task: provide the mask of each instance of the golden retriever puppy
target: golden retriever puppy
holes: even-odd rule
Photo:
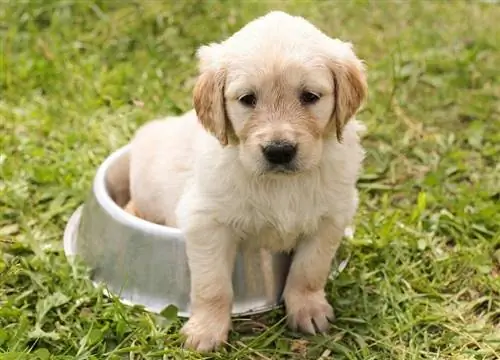
[[[278,251],[295,251],[283,296],[290,327],[308,333],[325,332],[334,314],[325,296],[324,290],[332,260],[346,229],[355,215],[358,203],[356,185],[364,156],[358,133],[365,128],[354,117],[365,97],[367,90],[364,66],[354,53],[350,44],[329,37],[303,18],[274,11],[249,23],[225,41],[199,48],[200,74],[194,89],[194,109],[181,116],[152,121],[140,128],[131,143],[131,209],[146,220],[180,228],[185,237],[191,277],[191,316],[182,329],[187,347],[203,351],[212,351],[227,340],[231,324],[233,262],[239,244]]]

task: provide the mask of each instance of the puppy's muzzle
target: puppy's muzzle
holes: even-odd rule
[[[297,145],[287,141],[273,141],[262,147],[262,151],[264,156],[268,163],[274,166],[283,166],[287,167],[292,163],[296,156],[297,152]]]

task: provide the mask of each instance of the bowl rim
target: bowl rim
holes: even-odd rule
[[[106,186],[106,178],[107,172],[114,162],[115,163],[119,157],[123,156],[130,151],[130,143],[116,150],[106,157],[104,161],[99,165],[94,178],[92,188],[93,194],[96,200],[105,211],[116,220],[129,227],[142,231],[152,233],[171,238],[174,237],[182,238],[182,233],[180,229],[164,225],[153,223],[135,216],[127,212],[117,204],[111,197]]]

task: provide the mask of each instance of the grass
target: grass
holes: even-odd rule
[[[364,143],[368,151],[364,174],[359,183],[362,198],[354,239],[343,242],[327,289],[338,318],[327,336],[305,337],[285,329],[282,310],[258,318],[238,321],[231,335],[231,346],[212,357],[220,359],[484,359],[500,359],[500,74],[500,5],[490,2],[442,1],[279,1],[275,2],[229,1],[138,1],[20,0],[0,3],[0,359],[199,359],[203,356],[181,350],[178,330],[182,321],[159,319],[138,308],[129,308],[93,289],[83,271],[71,270],[62,251],[62,231],[70,215],[87,196],[96,167],[113,150],[126,143],[138,126],[156,116],[181,113],[191,107],[191,91],[197,71],[193,55],[198,45],[222,39],[253,18],[273,8],[304,15],[331,35],[351,41],[369,68],[370,99],[359,116],[369,127]]]

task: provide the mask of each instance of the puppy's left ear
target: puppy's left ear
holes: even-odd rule
[[[224,90],[226,75],[224,68],[216,65],[212,58],[212,51],[216,50],[217,44],[201,47],[198,52],[198,56],[200,60],[200,74],[193,90],[193,99],[194,107],[200,122],[204,128],[218,139],[222,146],[228,145],[231,131],[232,131],[231,124],[227,116],[225,107]]]
[[[361,106],[367,95],[368,88],[365,70],[363,62],[357,58],[351,50],[352,45],[344,43],[343,45],[348,47],[348,55],[342,58],[331,58],[327,61],[333,74],[335,103],[335,107],[332,115],[331,122],[335,127],[337,139],[342,142],[342,133],[344,127],[350,119],[354,116]]]

